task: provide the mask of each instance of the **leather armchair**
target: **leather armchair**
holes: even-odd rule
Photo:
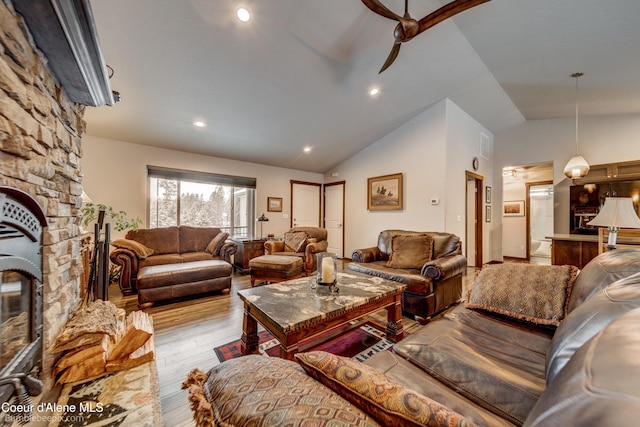
[[[312,272],[316,269],[316,260],[315,254],[321,252],[325,252],[328,246],[327,235],[327,229],[316,227],[293,227],[285,233],[284,240],[278,241],[269,241],[265,242],[264,246],[268,255],[275,255],[296,256],[302,258],[303,262],[303,269],[306,275]],[[302,245],[296,244],[306,232],[306,241]]]

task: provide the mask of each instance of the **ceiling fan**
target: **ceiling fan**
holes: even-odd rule
[[[417,35],[443,21],[455,15],[468,9],[491,0],[455,0],[443,6],[419,20],[415,20],[409,15],[408,8],[408,0],[405,0],[405,11],[403,16],[400,16],[391,11],[378,0],[361,0],[372,11],[384,17],[397,21],[398,23],[394,30],[395,41],[391,51],[379,73],[385,71],[394,61],[397,57],[402,43],[409,41]]]

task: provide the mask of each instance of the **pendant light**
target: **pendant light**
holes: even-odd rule
[[[586,176],[590,169],[588,162],[579,154],[578,145],[579,138],[578,137],[578,78],[585,74],[578,72],[570,76],[576,79],[576,92],[575,96],[576,98],[575,105],[576,103],[575,112],[576,110],[575,121],[576,155],[569,160],[564,169],[564,173],[568,178],[577,179]]]

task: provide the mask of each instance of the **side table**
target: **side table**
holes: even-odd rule
[[[231,240],[235,242],[238,248],[234,256],[234,267],[240,274],[246,274],[250,272],[249,260],[259,256],[264,255],[264,244],[268,239],[263,239],[251,237],[232,237]]]

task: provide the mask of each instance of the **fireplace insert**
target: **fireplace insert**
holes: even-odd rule
[[[21,403],[31,395],[38,395],[41,391],[41,382],[34,377],[39,370],[42,357],[42,233],[47,221],[38,203],[29,194],[13,188],[0,187],[0,398],[2,403],[8,401],[14,394]]]

